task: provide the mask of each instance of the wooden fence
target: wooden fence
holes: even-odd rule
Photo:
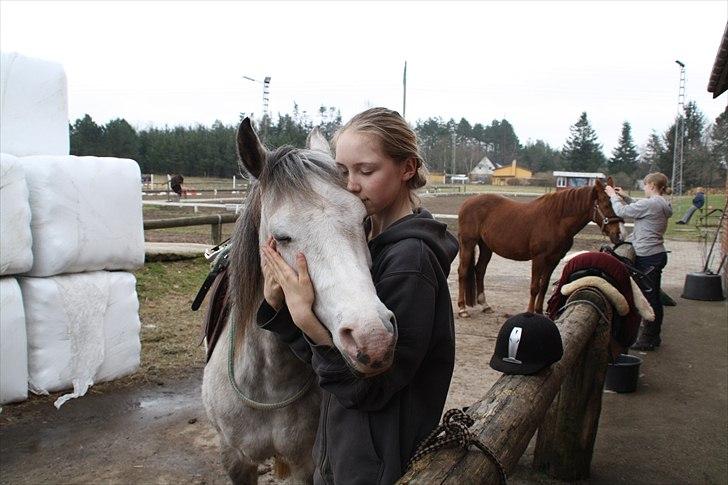
[[[561,334],[564,350],[562,359],[548,369],[532,376],[503,375],[481,400],[470,406],[467,412],[476,421],[469,431],[493,452],[507,473],[513,470],[534,434],[538,430],[533,467],[561,480],[576,480],[588,477],[601,408],[603,387],[608,361],[610,325],[601,315],[611,321],[612,307],[597,289],[585,288],[573,294],[568,301],[569,305],[556,322]],[[414,463],[398,484],[493,484],[501,482],[498,467],[487,455],[475,447],[468,449],[442,449],[424,456]]]
[[[144,220],[144,230],[153,229],[158,229],[184,227],[203,225],[211,225],[211,235],[212,243],[216,245],[220,243],[222,238],[222,225],[226,223],[234,223],[238,217],[238,213],[221,214],[204,216],[197,216],[174,218],[159,220]]]

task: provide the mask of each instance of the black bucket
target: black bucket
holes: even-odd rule
[[[714,301],[721,301],[725,299],[723,292],[721,275],[707,272],[693,272],[686,275],[682,298],[693,300]]]
[[[618,356],[615,362],[608,365],[605,382],[606,389],[620,393],[630,393],[635,391],[639,375],[639,368],[642,362],[641,358],[635,356],[624,354]]]

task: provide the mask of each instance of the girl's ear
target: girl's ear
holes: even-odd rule
[[[402,174],[401,179],[405,182],[409,180],[414,177],[417,171],[417,163],[415,158],[411,157],[403,162],[402,167]]]

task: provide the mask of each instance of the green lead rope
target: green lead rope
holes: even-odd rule
[[[293,395],[283,401],[275,403],[261,403],[253,400],[244,395],[237,385],[234,372],[234,347],[236,326],[232,320],[230,324],[231,327],[229,333],[230,337],[228,357],[228,373],[229,381],[236,393],[246,405],[259,410],[271,410],[280,409],[290,405],[300,399],[309,391],[313,384],[315,379],[315,374],[312,374],[302,388]]]

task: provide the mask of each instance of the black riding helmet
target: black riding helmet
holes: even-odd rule
[[[515,315],[506,320],[499,332],[497,339],[494,353],[490,361],[490,365],[493,369],[507,374],[526,375],[533,374],[560,360],[563,354],[563,348],[560,333],[554,322],[543,315],[528,312]]]

